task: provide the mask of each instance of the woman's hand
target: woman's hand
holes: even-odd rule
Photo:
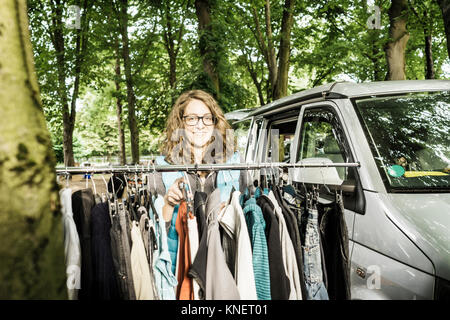
[[[168,190],[165,196],[164,195],[163,217],[166,222],[171,220],[172,219],[173,209],[176,205],[181,203],[181,202],[184,198],[183,194],[179,187],[179,182],[184,182],[184,178],[178,178]]]

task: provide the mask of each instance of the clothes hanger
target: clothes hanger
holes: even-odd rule
[[[143,165],[141,169],[142,181],[142,186],[141,191],[142,195],[141,197],[142,206],[144,206],[147,210],[148,212],[149,202],[149,193],[148,191],[149,179],[148,175],[145,175],[144,172],[144,168]]]
[[[183,188],[181,189],[185,198],[187,204],[187,208],[188,212],[194,212],[193,207],[193,196],[191,187],[187,173],[188,170],[186,165],[186,171],[182,173],[185,177],[185,183],[183,184]],[[186,187],[187,185],[187,189]]]
[[[135,164],[135,172],[134,177],[135,181],[134,186],[134,190],[132,190],[135,196],[133,206],[134,204],[135,209],[141,205],[140,190],[140,189],[138,181],[137,164]],[[137,212],[136,213],[137,215]]]
[[[69,181],[70,175],[67,170],[67,166],[66,168],[66,174],[65,172],[66,178],[66,188],[69,188]]]
[[[110,195],[108,191],[108,186],[106,180],[102,174],[101,176],[105,184],[106,188],[106,195],[104,194],[101,196],[105,196],[108,202],[112,200],[111,199]]]
[[[139,221],[137,215],[137,214],[135,211],[134,203],[135,199],[135,194],[133,194],[133,189],[129,187],[128,178],[126,174],[124,173],[125,180],[127,189],[128,200],[123,201],[128,208],[129,213],[130,211],[130,216],[132,220]]]
[[[152,192],[149,189],[149,209],[151,208],[152,211],[155,218],[156,223],[159,225],[159,216],[157,211],[154,205]],[[156,169],[154,162],[153,164],[153,174],[154,190],[156,197],[158,196],[156,186],[156,181],[155,177]]]
[[[111,166],[110,171],[111,169],[111,175],[110,179],[112,188],[112,198],[109,204],[110,211],[110,215],[113,216],[119,212],[118,202],[117,195],[115,192],[114,181],[114,172]],[[109,193],[108,189],[107,190]]]
[[[276,171],[277,169],[278,168],[274,168],[273,163],[271,163],[271,188],[273,192],[277,186],[276,177],[275,169]]]

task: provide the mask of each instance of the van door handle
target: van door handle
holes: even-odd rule
[[[366,270],[362,269],[364,268],[358,267],[356,270],[356,274],[363,279],[365,279],[366,275]]]

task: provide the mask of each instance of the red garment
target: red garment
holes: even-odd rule
[[[194,300],[193,281],[188,275],[188,273],[191,263],[190,248],[189,244],[188,227],[187,221],[189,213],[187,211],[187,205],[184,200],[180,205],[178,210],[178,214],[176,220],[175,227],[179,237],[179,241],[178,270],[178,284],[176,297],[180,300]]]

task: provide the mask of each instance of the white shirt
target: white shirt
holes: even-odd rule
[[[138,300],[151,300],[155,299],[153,293],[149,265],[140,229],[136,221],[132,223],[131,233],[132,245],[130,257],[131,259],[131,267],[136,298]]]
[[[236,239],[235,268],[234,276],[241,299],[246,300],[257,300],[257,295],[254,275],[251,244],[243,211],[239,201],[240,193],[239,191],[234,191],[232,195],[231,203],[223,210],[219,214],[218,220],[220,224],[231,237]]]
[[[69,300],[78,300],[78,290],[80,289],[81,281],[81,250],[79,237],[73,217],[72,202],[72,190],[68,188],[65,188],[59,191],[60,197],[62,218],[64,233],[64,246],[67,280],[66,284],[68,289],[68,296]]]

